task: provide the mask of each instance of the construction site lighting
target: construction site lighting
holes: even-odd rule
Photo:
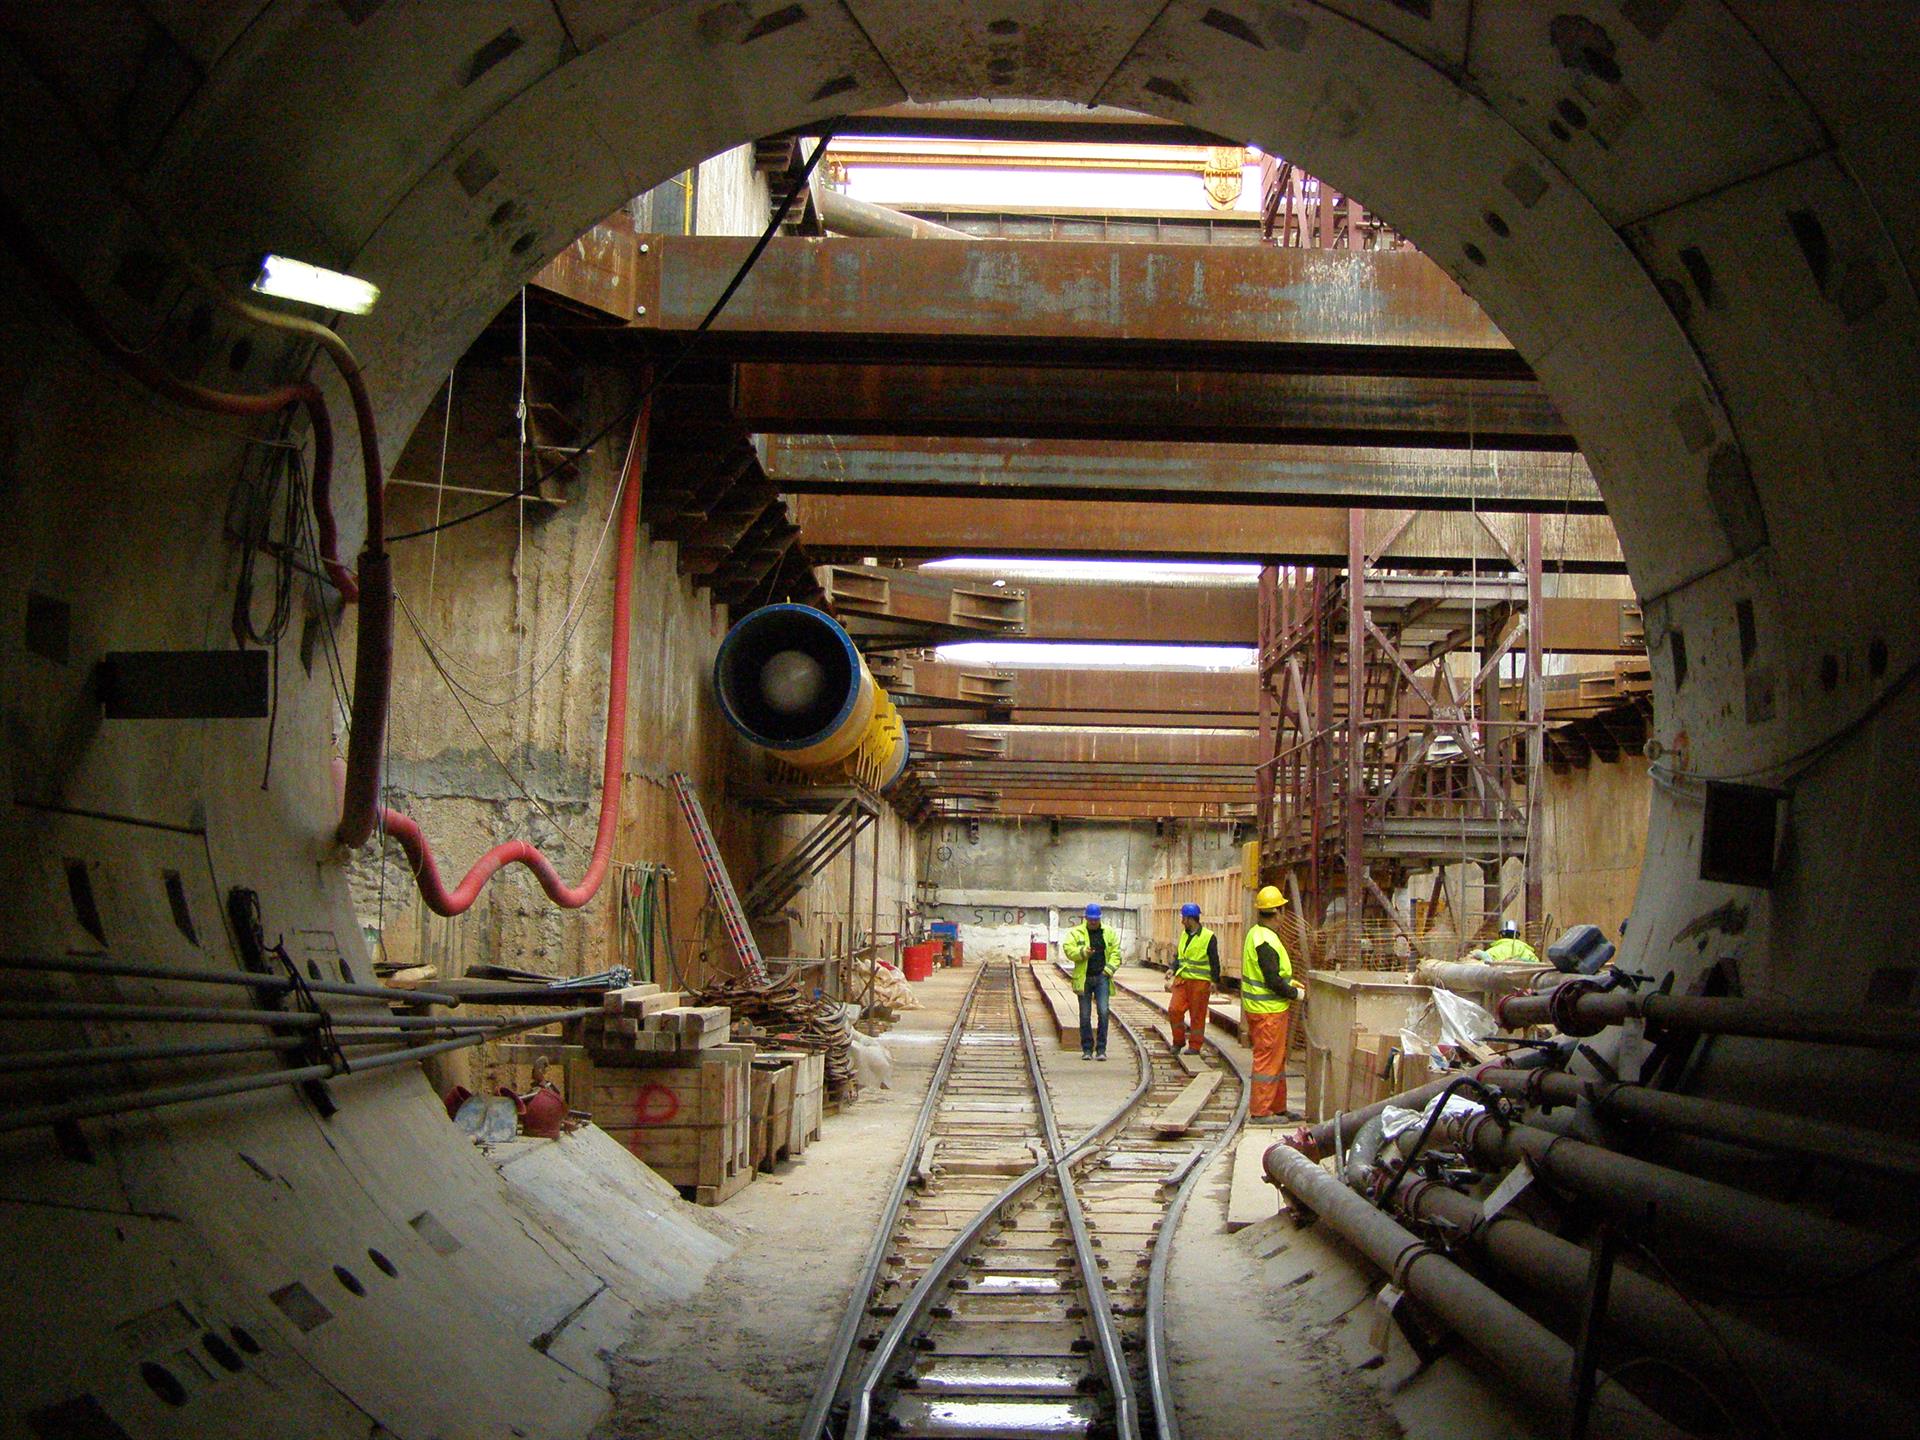
[[[374,308],[380,293],[378,286],[356,277],[275,254],[266,254],[251,288],[259,293],[311,305],[326,311],[364,315]]]

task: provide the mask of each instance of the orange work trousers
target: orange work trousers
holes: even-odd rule
[[[1245,1014],[1252,1055],[1252,1087],[1249,1108],[1250,1116],[1256,1117],[1280,1114],[1287,1108],[1286,1068],[1291,1012],[1274,1014]]]
[[[1168,1012],[1174,1049],[1186,1048],[1196,1054],[1201,1052],[1209,1019],[1210,982],[1205,979],[1174,979],[1172,983]]]

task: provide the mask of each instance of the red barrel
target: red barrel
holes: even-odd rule
[[[907,981],[922,981],[931,978],[935,957],[939,947],[935,943],[909,944],[903,948],[903,972]]]
[[[1048,959],[1049,942],[1042,940],[1031,940],[1030,945],[1030,960],[1034,963],[1043,963]]]

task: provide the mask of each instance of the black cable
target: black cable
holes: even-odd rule
[[[1495,1106],[1499,1097],[1495,1091],[1471,1075],[1462,1075],[1448,1084],[1432,1103],[1432,1111],[1425,1122],[1413,1148],[1401,1168],[1393,1174],[1386,1188],[1376,1202],[1377,1208],[1385,1209],[1398,1187],[1402,1178],[1411,1171],[1435,1127],[1445,1111],[1448,1100],[1461,1088],[1473,1088],[1479,1092],[1488,1105],[1490,1114],[1498,1115]]]
[[[820,128],[819,144],[807,159],[793,185],[774,212],[755,245],[712,306],[669,361],[655,373],[633,402],[576,448],[572,458],[556,462],[519,487],[465,514],[419,529],[385,537],[389,544],[426,537],[484,516],[514,500],[535,492],[542,484],[578,462],[578,458],[623,425],[632,422],[649,399],[679,369],[743,283],[779,229],[795,200],[807,187],[811,177],[826,152],[834,127],[832,121]]]

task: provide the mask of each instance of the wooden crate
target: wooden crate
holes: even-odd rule
[[[785,1145],[789,1156],[798,1157],[819,1134],[822,1122],[825,1085],[825,1052],[792,1050],[788,1051],[762,1051],[758,1057],[783,1061],[790,1065],[793,1085]]]
[[[635,1066],[598,1064],[587,1055],[569,1065],[570,1090],[595,1123],[671,1184],[694,1192],[703,1203],[716,1203],[734,1193],[752,1173],[751,1045],[731,1044],[703,1050],[680,1065]]]
[[[776,1163],[792,1156],[791,1132],[798,1067],[794,1062],[803,1057],[774,1051],[756,1056],[752,1068],[752,1092],[753,1122],[751,1161],[757,1168],[771,1170]]]
[[[1314,971],[1306,977],[1308,999],[1304,1038],[1306,1046],[1307,1117],[1314,1122],[1372,1100],[1350,1100],[1348,1091],[1357,1037],[1392,1036],[1396,1045],[1402,1028],[1434,1040],[1438,1033],[1428,988],[1381,971]]]

